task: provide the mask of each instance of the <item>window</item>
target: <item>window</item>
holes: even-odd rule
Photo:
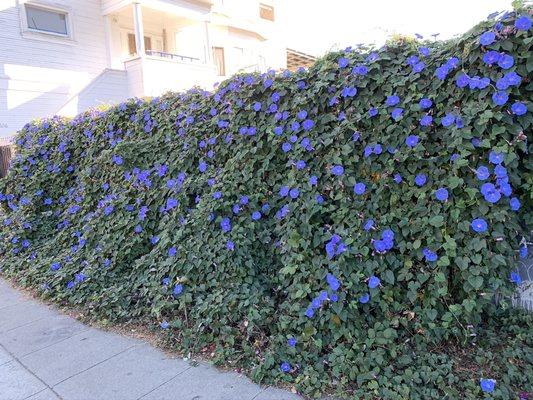
[[[260,18],[271,21],[274,21],[274,8],[271,6],[266,5],[264,4],[260,4]]]
[[[65,12],[42,8],[32,5],[26,4],[25,7],[27,24],[28,30],[44,33],[65,36],[69,36],[68,21],[67,23],[68,14]]]
[[[215,64],[217,68],[217,72],[219,76],[224,76],[226,75],[225,70],[225,65],[224,48],[220,47],[213,47],[213,52]]]
[[[133,55],[137,53],[136,47],[135,34],[129,33],[128,34],[128,50],[130,55]],[[152,50],[152,44],[151,37],[144,36],[144,42],[145,50],[150,51]]]

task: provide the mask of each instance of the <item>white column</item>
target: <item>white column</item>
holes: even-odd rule
[[[207,64],[211,64],[213,63],[212,56],[212,52],[209,35],[209,21],[204,21],[204,23],[205,31],[204,29],[205,35],[204,41],[205,43],[205,63]]]
[[[135,33],[136,51],[138,56],[145,56],[144,33],[142,17],[142,10],[141,5],[139,1],[134,1],[133,6],[134,28]]]
[[[112,68],[112,40],[110,23],[110,19],[109,15],[104,15],[104,28],[105,34],[106,48],[107,64],[107,68]]]

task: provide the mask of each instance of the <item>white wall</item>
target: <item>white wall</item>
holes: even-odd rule
[[[17,6],[17,0],[0,0],[0,136],[11,135],[32,118],[54,115],[70,99],[104,70],[107,65],[107,59],[103,18],[101,14],[100,0],[32,0],[36,3],[55,6],[67,9],[72,22],[73,36],[72,40],[56,39],[48,35],[23,33],[21,26],[21,6]],[[18,0],[22,4],[28,0]]]

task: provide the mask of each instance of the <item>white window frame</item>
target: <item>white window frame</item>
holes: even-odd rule
[[[20,3],[19,10],[22,36],[24,37],[64,43],[74,42],[73,17],[73,12],[71,8],[66,6],[62,6],[43,0],[36,1],[34,0],[27,0]],[[26,6],[52,12],[64,14],[65,18],[67,34],[46,31],[30,28],[28,25]]]

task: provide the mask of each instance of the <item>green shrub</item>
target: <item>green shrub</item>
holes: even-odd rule
[[[494,398],[517,398],[519,391],[533,390],[531,316],[502,312],[515,287],[510,275],[519,253],[526,253],[523,236],[531,230],[530,202],[533,182],[526,134],[531,133],[531,29],[519,30],[526,21],[511,14],[483,23],[458,39],[441,44],[400,40],[374,52],[345,51],[328,54],[309,69],[293,73],[240,75],[222,83],[212,94],[198,89],[148,100],[131,100],[103,112],[89,112],[70,120],[55,118],[27,125],[18,135],[18,152],[8,177],[1,182],[2,205],[6,214],[2,231],[2,273],[24,285],[41,288],[42,294],[62,303],[84,306],[96,319],[142,322],[162,327],[170,342],[189,352],[214,351],[216,361],[235,362],[249,370],[256,381],[289,383],[308,395],[329,392],[361,398],[475,398],[481,396],[480,378],[497,379]]]

